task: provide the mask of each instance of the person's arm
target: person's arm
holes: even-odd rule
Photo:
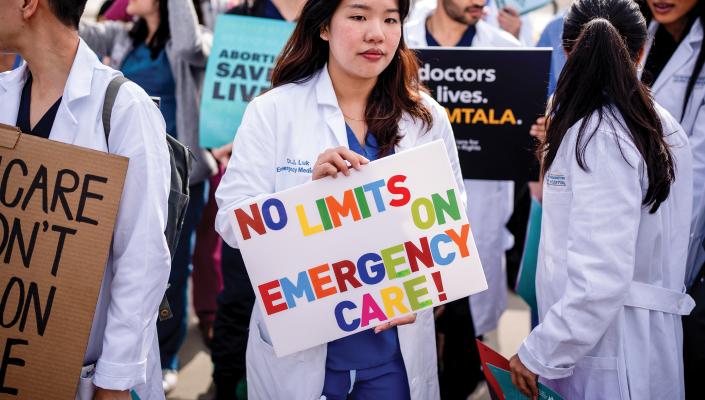
[[[107,20],[118,21],[122,21],[127,22],[131,20],[131,16],[126,11],[129,1],[130,0],[115,0],[105,13],[104,16]]]
[[[612,133],[597,132],[587,146],[585,158],[589,171],[582,170],[575,159],[571,160],[567,179],[571,180],[572,201],[566,220],[570,221],[565,264],[556,268],[567,268],[567,280],[564,294],[548,311],[543,320],[524,341],[518,352],[519,359],[531,372],[548,379],[564,378],[571,375],[574,367],[597,343],[623,308],[633,277],[637,238],[642,207],[642,194],[639,169],[643,162],[633,145],[622,140],[618,146]],[[545,203],[544,215],[550,212],[551,203]],[[543,200],[547,201],[549,194],[545,191]]]
[[[201,28],[192,0],[168,0],[169,12],[169,23],[171,31],[171,38],[170,42],[171,50],[175,55],[186,60],[192,64],[205,67],[211,49],[213,37],[209,31]]]
[[[124,23],[115,21],[91,22],[81,21],[79,27],[79,35],[94,52],[101,56],[110,56],[115,42],[120,35],[125,35],[129,27]]]
[[[259,99],[255,98],[247,107],[240,126],[234,139],[231,157],[225,173],[216,191],[216,198],[218,206],[218,212],[216,218],[215,229],[230,247],[238,248],[236,236],[232,223],[232,211],[239,205],[245,203],[263,195],[274,193],[275,155],[276,148],[275,133],[270,123],[274,116],[264,114],[259,105]]]
[[[163,117],[151,100],[133,83],[127,83],[121,88],[112,113],[109,147],[111,152],[129,158],[129,164],[114,231],[111,252],[112,281],[102,351],[96,365],[94,384],[99,388],[115,390],[128,390],[146,382],[148,354],[154,342],[155,327],[159,305],[167,288],[171,262],[170,254],[164,234],[168,215],[167,206],[170,187],[170,163]]]

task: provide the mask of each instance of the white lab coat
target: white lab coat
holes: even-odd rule
[[[688,105],[683,116],[683,103],[687,84],[693,70],[703,37],[703,30],[700,21],[695,21],[689,33],[680,44],[651,88],[656,101],[673,115],[675,119],[679,121],[689,139],[693,155],[694,202],[693,203],[692,234],[686,279],[689,286],[692,282],[698,270],[705,262],[705,250],[701,247],[705,236],[705,68],[701,71],[689,99]],[[642,63],[647,59],[654,36],[659,25],[654,20],[649,27],[649,39],[646,45]]]
[[[276,171],[278,166],[286,166],[287,158],[308,161],[312,166],[325,149],[348,145],[344,118],[338,104],[326,66],[305,83],[283,85],[257,98],[249,104],[235,138],[232,158],[216,193],[219,209],[216,220],[216,229],[230,246],[237,247],[236,235],[229,220],[233,209],[259,196],[274,193],[309,182],[312,174],[303,172]],[[321,397],[324,380],[327,345],[323,345],[280,358],[275,356],[259,304],[252,315],[247,351],[248,398],[252,399],[312,400]],[[434,323],[432,309],[418,312],[416,323],[398,327],[399,340],[410,386],[411,400],[431,400],[439,398]],[[437,139],[444,139],[463,201],[466,201],[453,133],[445,110],[427,95],[422,93],[423,100],[433,115],[434,123],[428,133],[420,122],[405,116],[400,123],[400,131],[405,136],[395,148],[397,153]]]
[[[130,158],[129,165],[113,236],[113,241],[102,284],[84,361],[86,365],[96,363],[95,373],[92,381],[99,387],[118,390],[135,389],[142,400],[163,399],[156,325],[158,306],[166,289],[170,266],[170,253],[163,233],[166,226],[168,197],[170,185],[170,168],[164,121],[159,111],[143,90],[133,83],[122,86],[114,106],[111,121],[110,152]],[[50,136],[52,140],[101,151],[107,151],[101,115],[103,101],[108,83],[119,73],[101,64],[97,57],[84,42],[80,41]],[[28,75],[27,63],[14,71],[0,75],[0,123],[16,125],[22,89]],[[90,385],[90,378],[82,381],[82,385]]]
[[[513,236],[505,227],[513,212],[514,194],[514,183],[509,181],[475,180],[466,179],[464,183],[468,196],[467,212],[488,284],[488,290],[469,297],[476,335],[481,335],[496,329],[500,317],[507,305],[507,285],[505,251],[513,247]],[[511,35],[480,20],[476,25],[476,34],[472,42],[472,47],[520,47],[519,42]],[[405,41],[410,48],[427,47],[425,21],[436,9],[427,7],[413,12],[413,18],[408,19],[405,25]]]
[[[584,154],[589,171],[580,169],[575,156],[577,131],[582,121],[578,121],[566,134],[553,163],[544,178],[542,227],[536,285],[540,322],[520,347],[518,354],[524,364],[567,399],[629,399],[638,400],[661,399],[682,399],[684,395],[681,315],[689,314],[695,303],[684,291],[683,279],[685,271],[692,199],[691,154],[686,136],[675,120],[663,108],[657,107],[675,162],[676,177],[668,197],[654,214],[641,204],[649,185],[644,161],[622,124],[607,116],[598,126],[596,112],[588,123],[584,140],[596,131]]]

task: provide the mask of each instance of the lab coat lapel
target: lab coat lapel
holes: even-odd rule
[[[27,65],[26,63],[13,71],[3,74],[0,78],[0,103],[2,106],[2,112],[0,112],[0,123],[13,126],[16,125],[22,89],[26,80],[27,74]]]
[[[674,74],[685,65],[691,62],[691,58],[695,56],[700,43],[703,38],[703,33],[701,24],[697,20],[692,27],[690,32],[684,40],[678,47],[666,65],[653,86],[653,92],[657,93],[663,86],[672,81]]]
[[[333,135],[338,146],[343,146],[348,147],[347,135],[344,117],[337,101],[330,77],[327,70],[327,65],[325,65],[317,76],[316,88],[316,92],[319,108],[322,113],[323,118],[328,126],[330,131]]]
[[[96,56],[87,46],[83,40],[80,40],[78,50],[68,77],[59,109],[49,138],[53,140],[71,144],[75,143],[78,138],[79,128],[79,122],[77,116],[77,112],[81,104],[81,100],[91,95],[91,87],[94,69],[95,64],[99,62]],[[92,126],[94,125],[94,121],[84,121]]]

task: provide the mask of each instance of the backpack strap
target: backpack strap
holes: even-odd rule
[[[111,127],[110,127],[112,111],[115,102],[120,88],[123,84],[129,82],[129,79],[121,75],[112,79],[107,88],[102,111],[102,119],[106,142],[109,152],[109,139]],[[173,315],[165,293],[160,304],[158,314],[160,322],[161,321],[172,318]]]
[[[109,150],[109,138],[111,127],[111,120],[112,110],[120,88],[123,84],[130,81],[125,77],[121,75],[112,79],[107,88],[102,111],[102,119],[106,141]]]

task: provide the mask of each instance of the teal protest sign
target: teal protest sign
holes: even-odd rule
[[[523,395],[512,382],[510,372],[490,364],[487,364],[500,387],[504,398],[504,400],[529,400],[529,398]],[[541,383],[538,383],[539,396],[538,397],[539,400],[563,400],[562,396]]]
[[[202,95],[200,121],[200,145],[205,148],[216,148],[232,142],[248,103],[255,97],[270,87],[271,74],[275,61],[295,27],[292,23],[277,20],[229,15],[220,15],[217,20],[213,45],[207,67]]]
[[[542,207],[536,198],[532,198],[526,237],[523,256],[521,261],[520,268],[515,289],[518,295],[523,298],[528,305],[534,310],[538,310],[537,306],[536,291],[535,282],[536,284],[536,274],[538,259],[538,253],[540,241],[542,212]]]
[[[551,3],[551,0],[497,0],[497,4],[500,9],[506,7],[511,7],[517,10],[517,12],[521,15],[528,13],[544,6]]]

